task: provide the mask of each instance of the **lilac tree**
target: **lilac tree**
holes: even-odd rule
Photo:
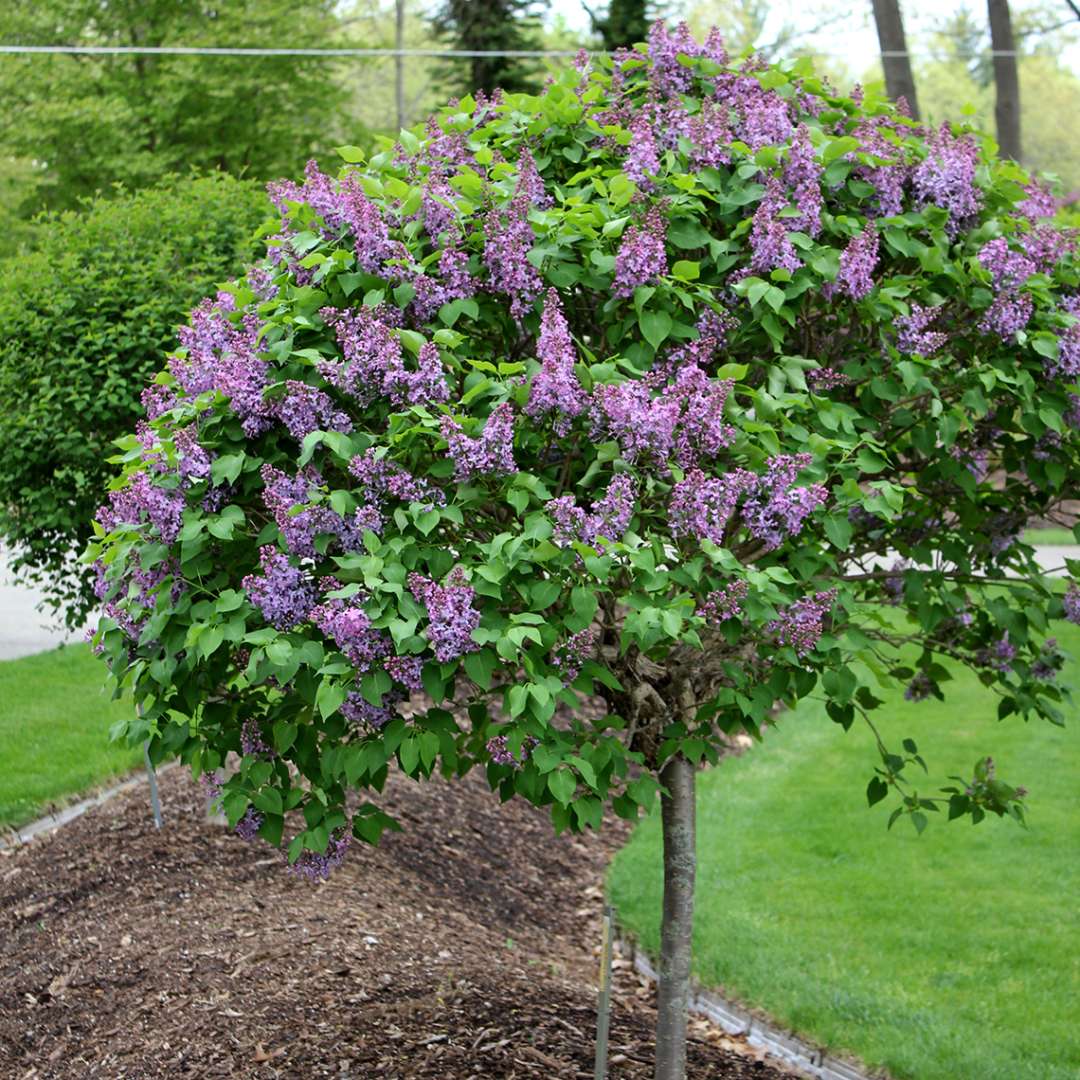
[[[905,686],[913,699],[947,691],[946,658],[972,666],[1000,698],[999,714],[1062,721],[1052,619],[1080,619],[1080,589],[1053,590],[1020,535],[1028,519],[1060,516],[1080,477],[1080,301],[1075,239],[1040,221],[1051,201],[1014,163],[989,161],[974,133],[921,127],[885,101],[836,94],[805,65],[730,61],[715,34],[703,44],[657,23],[646,47],[579,64],[536,95],[480,95],[457,102],[365,163],[348,147],[342,173],[272,186],[281,221],[264,263],[196,309],[167,368],[146,393],[147,421],[123,445],[123,465],[92,546],[105,613],[94,643],[142,708],[125,733],[204,772],[226,768],[222,804],[238,832],[284,849],[292,872],[320,878],[344,858],[351,840],[376,841],[390,817],[349,792],[378,793],[392,767],[418,780],[482,767],[498,793],[549,807],[556,830],[598,827],[606,807],[632,818],[662,795],[665,891],[656,1076],[683,1075],[694,872],[694,776],[736,730],[758,735],[781,705],[820,693],[836,723],[874,722],[881,687]],[[981,760],[972,777],[940,792],[917,787],[920,748],[883,732],[867,794],[922,831],[930,815],[1023,817],[1023,794]]]

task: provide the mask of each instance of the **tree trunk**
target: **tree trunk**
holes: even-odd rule
[[[1021,155],[1020,93],[1016,52],[1008,0],[988,0],[988,9],[996,93],[995,116],[998,143],[1001,156],[1020,161]]]
[[[681,755],[666,763],[660,774],[660,780],[669,793],[661,799],[663,843],[664,887],[659,970],[657,1034],[655,1080],[685,1080],[687,1009],[689,1000],[696,851],[695,808],[695,767]]]
[[[899,3],[899,0],[872,0],[873,11],[882,57],[887,93],[895,101],[904,98],[911,116],[917,120],[919,115],[916,92]]]

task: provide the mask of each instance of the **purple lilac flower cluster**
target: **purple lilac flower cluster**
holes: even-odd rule
[[[280,630],[288,630],[306,619],[316,600],[315,589],[307,573],[291,564],[287,556],[269,544],[260,549],[261,574],[249,574],[243,579],[242,587],[251,601],[260,611],[267,622]]]
[[[1012,670],[1013,662],[1017,655],[1017,648],[1009,641],[1009,634],[1007,630],[1000,639],[996,642],[992,648],[980,650],[976,657],[977,662],[987,667],[992,667],[1003,673]]]
[[[280,238],[289,238],[294,232],[290,218],[290,204],[305,203],[313,208],[326,226],[322,231],[325,238],[333,240],[346,233],[352,234],[354,251],[359,268],[374,273],[382,269],[387,260],[401,256],[401,248],[390,239],[388,226],[379,209],[364,193],[360,173],[350,171],[337,180],[321,172],[314,160],[307,163],[303,185],[288,180],[271,183],[267,188],[271,201],[282,216]]]
[[[379,730],[397,716],[396,706],[406,698],[400,691],[392,690],[388,694],[382,695],[380,705],[373,705],[359,692],[350,690],[340,708],[341,715],[350,723],[360,730]]]
[[[919,671],[909,683],[904,692],[905,699],[915,703],[921,702],[934,695],[938,689],[937,685],[925,671]]]
[[[1063,380],[1074,381],[1080,377],[1080,293],[1063,301],[1061,310],[1066,314],[1072,316],[1075,321],[1061,332],[1058,339],[1058,355],[1055,359],[1045,358],[1044,364],[1049,375]]]
[[[1004,237],[998,237],[984,245],[978,256],[981,265],[991,273],[995,297],[977,326],[983,333],[996,333],[1005,342],[1014,341],[1017,333],[1027,325],[1035,305],[1030,294],[1018,291],[1037,269],[1035,263],[1023,253],[1010,250]]]
[[[553,288],[548,290],[545,300],[537,346],[537,354],[541,367],[533,378],[524,412],[532,418],[553,413],[555,434],[566,436],[573,419],[582,413],[586,407],[587,397],[574,371],[576,355],[569,330],[557,292]]]
[[[250,717],[243,722],[240,738],[241,752],[245,756],[268,755],[274,754],[271,748],[263,739],[257,720]]]
[[[692,468],[673,488],[669,504],[669,518],[672,534],[677,537],[688,536],[722,545],[727,525],[735,511],[740,497],[753,485],[757,478],[754,474],[742,469],[736,469],[720,477],[709,477],[700,468]]]
[[[420,503],[428,509],[445,504],[445,493],[424,479],[415,477],[402,466],[380,454],[373,448],[360,455],[353,456],[349,464],[349,472],[361,483],[364,502],[380,510],[388,497],[408,503]]]
[[[837,590],[833,588],[796,601],[782,611],[777,619],[767,623],[765,630],[774,635],[779,645],[791,645],[799,657],[804,657],[815,648],[823,632],[823,619],[830,611],[837,597]]]
[[[778,455],[769,459],[764,475],[755,479],[754,485],[750,487],[741,512],[743,523],[754,538],[764,542],[769,551],[778,547],[786,537],[798,535],[808,515],[826,502],[828,491],[822,484],[794,487],[797,474],[813,464],[812,454],[802,453],[793,455]]]
[[[275,404],[276,415],[294,438],[301,442],[310,433],[317,430],[347,433],[353,430],[352,421],[347,413],[340,409],[326,392],[297,380],[287,380],[285,394]]]
[[[655,282],[668,271],[666,251],[666,219],[658,206],[649,208],[643,223],[630,225],[625,231],[616,255],[615,274],[612,289],[614,295],[624,298],[631,297],[637,287]]]
[[[560,670],[564,685],[570,685],[578,676],[584,663],[591,658],[595,651],[598,640],[598,630],[591,626],[583,630],[573,634],[559,646],[554,655],[555,666]]]
[[[136,563],[127,564],[118,579],[110,582],[105,565],[100,560],[94,563],[94,593],[102,603],[103,615],[113,619],[133,642],[138,640],[149,616],[166,582],[170,583],[169,604],[175,606],[184,592],[183,582],[177,564],[171,558],[153,568],[144,569]],[[147,613],[145,618],[136,618],[134,612],[141,608]]]
[[[426,606],[429,622],[426,634],[437,660],[444,663],[476,650],[478,646],[472,639],[472,633],[480,625],[480,612],[473,606],[475,591],[468,583],[461,568],[455,568],[448,577],[445,585],[441,586],[417,573],[411,573],[407,579],[408,589]]]
[[[342,864],[350,847],[351,835],[346,827],[335,833],[329,840],[325,853],[319,853],[309,850],[304,850],[293,864],[287,868],[290,873],[314,883],[327,880],[332,872]]]
[[[520,758],[516,757],[510,749],[507,735],[497,735],[487,741],[486,748],[494,764],[507,765],[519,767],[529,758],[531,751],[540,741],[528,735],[522,742],[520,752]]]
[[[502,402],[493,409],[486,420],[480,436],[473,438],[465,435],[460,425],[450,416],[443,416],[441,423],[441,433],[448,443],[448,453],[453,461],[456,480],[469,480],[479,476],[497,476],[510,475],[518,471],[513,455],[513,433],[514,427],[513,410],[510,402]]]
[[[234,833],[245,842],[250,842],[255,839],[264,820],[263,816],[251,806],[234,828]]]
[[[485,239],[483,261],[489,272],[491,290],[509,296],[512,316],[520,322],[542,290],[540,274],[528,259],[535,237],[528,215],[543,189],[543,183],[533,164],[531,172],[523,167],[520,173],[515,194],[504,208],[493,207],[486,216],[484,227]]]
[[[683,63],[681,57],[704,58],[718,65],[727,64],[727,54],[721,37],[714,27],[704,43],[697,42],[687,23],[683,20],[671,32],[663,21],[657,20],[650,28],[648,36],[648,51],[651,62],[650,79],[654,91],[661,97],[674,97],[687,91],[691,87],[694,75],[692,70]],[[635,53],[628,53],[628,58],[634,57]]]
[[[925,307],[913,302],[910,315],[897,317],[895,323],[898,332],[896,346],[899,352],[906,355],[917,354],[928,357],[944,346],[949,341],[949,335],[941,331],[934,331],[929,329],[941,312],[941,306]]]
[[[1031,670],[1032,677],[1040,681],[1049,682],[1055,680],[1065,659],[1062,654],[1058,651],[1056,638],[1047,638],[1043,643],[1038,656],[1032,665]]]
[[[700,460],[713,460],[720,450],[734,442],[737,430],[723,421],[724,409],[733,384],[730,380],[711,379],[696,363],[685,363],[676,370],[674,381],[654,397],[648,380],[629,380],[615,384],[601,384],[594,389],[592,403],[593,437],[604,433],[618,441],[621,455],[630,463],[645,457],[660,465],[666,464],[672,455],[681,467],[688,468]]]
[[[1063,604],[1065,619],[1071,622],[1080,625],[1080,586],[1074,583],[1069,586],[1063,599]]]
[[[322,534],[336,537],[343,551],[361,550],[364,531],[381,532],[382,519],[376,506],[361,506],[348,521],[330,507],[311,504],[312,491],[321,485],[322,480],[318,473],[310,469],[301,472],[292,477],[265,463],[260,472],[264,485],[262,496],[267,509],[272,513],[289,552],[302,557],[312,557],[316,554],[315,536]]]
[[[851,380],[849,376],[844,373],[828,367],[819,367],[805,372],[805,379],[812,392],[820,394],[849,384]]]
[[[695,614],[710,624],[718,624],[729,619],[737,617],[741,612],[742,604],[749,592],[749,585],[745,580],[737,579],[722,587],[709,593]]]
[[[575,541],[603,550],[606,541],[620,541],[629,527],[635,507],[636,488],[632,477],[624,472],[612,478],[603,497],[595,502],[591,513],[587,513],[578,506],[572,494],[548,501],[546,508],[554,523],[553,542],[559,546],[567,546]]]
[[[397,406],[430,404],[449,400],[449,392],[437,347],[429,342],[420,349],[416,370],[406,369],[401,342],[395,334],[396,309],[381,306],[344,311],[326,307],[319,312],[327,324],[333,327],[344,356],[344,361],[322,361],[318,366],[320,372],[329,382],[364,406],[385,398]]]
[[[926,158],[916,166],[912,173],[912,184],[919,208],[936,206],[948,211],[950,216],[948,228],[955,235],[965,220],[977,213],[981,205],[981,196],[975,184],[975,175],[978,162],[978,146],[969,134],[954,136],[945,122],[939,129],[930,133],[927,141],[929,150]]]
[[[172,437],[177,456],[178,472],[183,483],[192,483],[207,479],[211,476],[212,457],[198,441],[197,430],[193,425],[176,431]]]
[[[744,277],[749,274],[766,275],[777,269],[783,269],[793,273],[803,265],[796,254],[789,235],[789,219],[782,219],[777,215],[788,206],[788,200],[780,181],[771,176],[767,181],[764,195],[753,216],[750,234],[751,259],[748,269],[735,276]]]
[[[854,300],[860,300],[870,293],[874,286],[873,273],[879,258],[879,237],[875,226],[872,221],[867,223],[863,231],[853,237],[841,254],[836,282],[836,287],[843,293]]]
[[[262,323],[254,312],[245,312],[237,325],[229,316],[236,311],[236,300],[230,293],[218,292],[216,299],[206,299],[191,312],[190,323],[177,332],[184,355],[176,357],[169,362],[169,369],[189,398],[215,389],[228,398],[232,409],[240,419],[246,436],[254,437],[268,430],[274,419],[274,407],[262,398],[269,383],[268,364],[256,354]]]
[[[111,531],[125,524],[139,526],[147,523],[164,544],[172,544],[179,534],[185,502],[183,490],[156,486],[146,472],[134,473],[126,487],[109,492],[107,505],[98,510],[97,519],[105,530]]]
[[[800,125],[795,131],[783,172],[784,183],[792,190],[795,205],[799,212],[799,217],[791,221],[792,227],[813,236],[817,235],[821,228],[821,213],[823,202],[821,187],[822,167],[815,155],[808,126]]]
[[[307,617],[329,638],[333,641],[357,672],[368,672],[376,662],[391,654],[390,639],[381,630],[375,629],[363,608],[353,601],[333,597],[312,608]]]

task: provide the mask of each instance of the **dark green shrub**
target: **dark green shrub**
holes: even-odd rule
[[[33,223],[35,252],[0,261],[0,438],[5,451],[0,459],[0,541],[14,550],[16,565],[45,588],[52,604],[75,626],[95,603],[86,570],[71,564],[90,534],[90,521],[112,468],[106,463],[112,440],[131,430],[141,412],[140,389],[159,366],[161,353],[175,344],[175,331],[195,302],[219,281],[238,274],[253,254],[260,224],[267,218],[269,204],[259,185],[218,174],[180,179],[140,192],[87,202],[83,211],[44,216]]]

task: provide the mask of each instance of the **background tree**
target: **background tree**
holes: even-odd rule
[[[651,9],[655,6],[647,0],[611,0],[602,13],[596,13],[587,5],[583,5],[589,16],[593,30],[600,36],[604,50],[612,51],[619,48],[627,48],[646,40],[650,26],[656,17],[656,12]]]
[[[477,4],[469,0],[445,0],[434,15],[433,28],[448,48],[466,51],[526,51],[542,49],[538,13],[548,7],[547,0],[494,0]],[[447,61],[440,66],[442,85],[449,94],[462,95],[481,90],[488,94],[498,88],[508,92],[532,91],[537,87],[541,67],[533,58],[508,56],[478,56],[473,58]]]
[[[141,413],[140,392],[193,305],[219,282],[240,272],[261,246],[256,232],[271,210],[260,185],[218,174],[200,178],[176,179],[135,194],[119,191],[74,210],[39,218],[30,226],[34,251],[0,260],[0,436],[6,449],[0,461],[0,539],[13,557],[13,565],[42,586],[50,603],[72,628],[82,625],[95,602],[92,573],[74,561],[91,535],[90,520],[113,470],[107,463],[113,440],[129,431]]]
[[[116,182],[133,190],[190,168],[213,169],[264,179],[295,174],[306,159],[342,141],[341,107],[346,91],[331,61],[322,59],[251,57],[8,55],[0,57],[0,88],[6,105],[0,127],[0,148],[15,157],[42,163],[34,205],[65,209]],[[323,46],[331,44],[336,24],[333,0],[220,0],[214,3],[165,0],[13,0],[0,8],[0,40],[10,44],[153,46]]]
[[[1080,619],[1080,586],[1056,589],[1020,536],[1030,518],[1068,520],[1080,476],[1080,278],[1075,241],[1040,220],[1051,200],[1015,163],[990,161],[974,135],[945,127],[928,132],[881,99],[837,95],[804,62],[747,68],[717,41],[655,25],[644,58],[595,57],[557,77],[539,94],[454,106],[335,180],[317,170],[272,192],[282,219],[262,270],[200,306],[148,396],[148,425],[123,442],[124,473],[100,511],[93,548],[105,610],[94,644],[141,708],[126,733],[205,772],[229,766],[220,799],[239,834],[285,849],[294,872],[321,879],[344,858],[351,838],[373,842],[392,821],[372,803],[348,801],[349,790],[380,791],[392,766],[419,780],[483,767],[498,794],[548,806],[556,829],[598,827],[606,806],[632,818],[661,792],[665,883],[656,1059],[658,1080],[682,1080],[693,905],[695,776],[739,729],[758,736],[780,705],[820,693],[837,724],[870,723],[881,755],[866,791],[921,833],[932,814],[1023,817],[1023,794],[982,757],[971,775],[938,792],[916,786],[923,755],[910,738],[894,746],[874,723],[878,686],[904,684],[915,701],[948,691],[944,657],[970,666],[999,697],[998,716],[1064,720],[1052,619]]]
[[[1017,161],[1021,161],[1021,128],[1020,87],[1016,46],[1009,7],[1007,0],[988,0],[988,13],[993,61],[994,82],[996,90],[995,115],[997,138],[1001,154]]]
[[[881,52],[881,57],[888,94],[894,100],[905,99],[911,116],[916,119],[920,116],[910,55],[908,51],[899,0],[872,0],[873,14]]]

